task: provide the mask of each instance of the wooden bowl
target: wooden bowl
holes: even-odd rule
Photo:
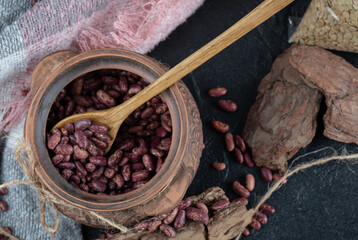
[[[45,143],[46,133],[46,122],[51,107],[56,97],[63,88],[74,79],[89,72],[101,69],[119,69],[132,72],[151,82],[166,72],[166,67],[151,58],[133,52],[115,49],[100,49],[79,54],[69,51],[60,51],[46,57],[39,63],[33,73],[31,81],[31,91],[33,98],[26,120],[25,129],[25,138],[32,146],[36,163],[36,172],[45,186],[59,198],[65,201],[67,205],[57,205],[61,212],[83,224],[98,227],[105,227],[106,225],[89,214],[89,210],[95,211],[110,220],[129,226],[135,222],[148,216],[152,216],[167,212],[174,208],[183,197],[197,170],[202,152],[203,141],[202,126],[198,109],[192,96],[184,83],[180,81],[161,94],[168,106],[171,116],[173,125],[172,142],[170,150],[161,170],[144,186],[131,192],[114,196],[100,196],[88,193],[75,188],[64,179],[56,170],[52,163]]]

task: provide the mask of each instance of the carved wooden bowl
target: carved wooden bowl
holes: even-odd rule
[[[142,187],[131,192],[114,196],[100,196],[88,193],[75,188],[64,179],[56,170],[52,163],[45,143],[46,133],[46,122],[51,106],[59,92],[69,83],[76,78],[89,72],[101,69],[119,69],[132,72],[151,82],[166,72],[166,68],[151,58],[133,52],[115,49],[100,49],[79,54],[69,51],[60,51],[44,58],[38,65],[34,71],[31,82],[31,91],[33,98],[26,120],[25,131],[25,137],[32,146],[36,163],[36,171],[44,185],[58,197],[66,202],[69,206],[57,205],[61,212],[83,224],[98,227],[105,227],[104,223],[99,221],[89,214],[89,210],[95,211],[108,219],[128,226],[143,218],[167,212],[174,208],[183,197],[197,170],[202,152],[203,141],[202,126],[198,109],[192,96],[184,83],[180,81],[161,94],[168,106],[170,111],[173,125],[172,142],[170,150],[161,170],[147,183]]]

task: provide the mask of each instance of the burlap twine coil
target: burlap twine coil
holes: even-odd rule
[[[55,205],[62,205],[72,207],[71,205],[55,196],[52,192],[48,190],[40,180],[35,170],[35,162],[31,146],[25,142],[17,139],[19,143],[15,150],[15,155],[18,162],[30,180],[16,180],[0,185],[0,189],[3,188],[20,184],[30,185],[36,189],[39,195],[40,203],[40,221],[46,231],[52,234],[55,234],[59,227],[59,219],[58,210]],[[334,160],[348,160],[350,161],[358,159],[358,154],[352,154],[348,155],[343,151],[339,156],[334,149],[335,155],[305,163],[288,170],[283,176],[270,187],[266,193],[253,208],[249,209],[237,222],[243,222],[243,228],[247,226],[251,221],[255,213],[259,211],[260,206],[267,200],[268,200],[273,193],[279,189],[283,181],[296,173],[311,167],[324,164]],[[101,221],[106,224],[111,228],[120,230],[123,234],[133,230],[113,221],[107,219],[96,212],[88,210],[88,212],[99,221]],[[46,203],[49,203],[54,213],[55,223],[52,227],[47,224],[45,219]],[[18,240],[18,238],[6,232],[0,227],[0,232],[11,239]],[[293,161],[293,162],[303,157],[304,156],[300,156]],[[234,239],[237,240],[241,237],[241,234]],[[314,152],[321,151],[328,148],[324,148]],[[312,153],[310,153],[303,155],[305,156]]]

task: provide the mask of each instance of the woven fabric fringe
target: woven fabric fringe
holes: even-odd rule
[[[120,48],[145,54],[152,49],[172,31],[188,17],[202,4],[204,0],[101,0],[44,0],[37,3],[32,7],[25,4],[28,9],[24,12],[13,10],[20,0],[10,0],[0,3],[0,17],[6,20],[1,21],[0,30],[0,129],[7,131],[23,117],[31,102],[32,97],[26,94],[30,86],[30,77],[33,70],[39,61],[48,54],[60,50],[68,49],[80,52],[102,48]],[[11,12],[13,16],[6,19],[6,12]],[[5,22],[10,22],[7,26]],[[13,17],[17,14],[17,18]]]

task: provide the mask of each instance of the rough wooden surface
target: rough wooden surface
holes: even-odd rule
[[[207,225],[199,222],[188,222],[182,229],[178,230],[175,238],[170,238],[161,232],[150,232],[146,230],[124,234],[119,233],[113,236],[109,239],[124,240],[169,240],[167,239],[185,240],[189,239],[194,240],[205,240],[209,239],[222,240],[231,239],[241,233],[242,231],[248,223],[243,221],[241,218],[248,212],[245,206],[239,202],[237,203],[232,203],[226,208],[215,212],[211,211],[209,212],[210,218]],[[192,204],[199,202],[205,203],[208,207],[220,200],[229,200],[221,188],[215,187],[206,190],[206,191],[199,195],[190,197]]]
[[[276,58],[269,74],[263,78],[258,88],[258,94],[255,102],[249,112],[243,132],[243,137],[251,149],[253,158],[257,166],[263,166],[281,171],[285,171],[287,167],[287,160],[297,153],[299,149],[308,145],[312,140],[315,134],[316,128],[316,118],[319,108],[322,96],[319,91],[308,86],[303,81],[304,77],[289,63],[289,57],[296,47],[292,47]]]
[[[289,59],[292,66],[307,77],[303,81],[311,87],[319,90],[324,94],[327,107],[327,111],[324,116],[324,135],[335,140],[348,143],[354,143],[358,144],[358,70],[342,58],[318,47],[299,46],[294,48]]]

